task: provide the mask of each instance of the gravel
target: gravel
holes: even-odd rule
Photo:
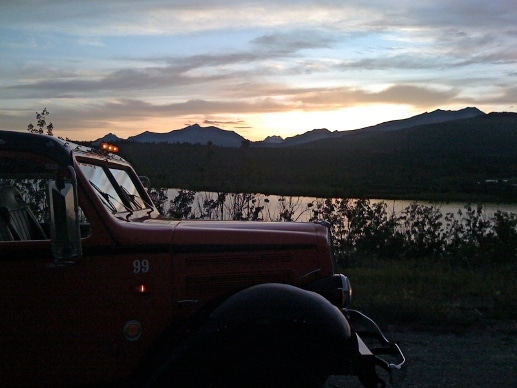
[[[385,334],[398,343],[407,359],[407,374],[404,381],[394,386],[401,387],[510,387],[517,388],[517,322],[499,322],[484,329],[475,329],[460,333],[447,332],[443,333],[396,329]],[[361,387],[356,377],[331,376],[327,381],[326,388]]]

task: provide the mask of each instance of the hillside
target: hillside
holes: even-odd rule
[[[367,127],[360,130],[363,133],[381,132],[392,131],[424,125],[441,123],[450,121],[467,119],[484,115],[485,113],[474,107],[468,107],[463,109],[455,111],[438,109],[431,112],[426,112],[406,119],[394,120]]]
[[[320,148],[342,150],[358,150],[378,152],[404,152],[413,151],[426,152],[430,151],[444,153],[464,152],[481,154],[494,153],[508,155],[516,152],[517,130],[517,113],[491,113],[489,114],[466,119],[410,127],[393,131],[380,131],[372,132],[360,130],[347,132],[337,138],[321,140],[305,144],[299,147],[310,148]]]
[[[245,142],[254,147],[287,147],[300,145],[324,139],[335,138],[352,134],[363,136],[368,136],[379,132],[394,131],[421,125],[437,123],[480,116],[486,114],[476,108],[465,108],[457,111],[442,110],[438,109],[432,112],[427,112],[405,119],[386,122],[353,131],[330,131],[325,128],[311,130],[285,139],[276,135],[269,136],[261,141],[251,142],[235,132],[212,126],[203,127],[198,124],[191,125],[184,128],[170,131],[166,133],[159,133],[146,131],[134,136],[130,136],[127,140],[131,142],[150,143],[168,143],[173,144],[177,143],[200,144],[206,145],[210,144],[225,147],[239,147]],[[114,134],[110,133],[92,143],[125,141]]]
[[[223,130],[214,126],[202,127],[198,124],[194,124],[178,130],[174,130],[167,133],[156,133],[147,131],[138,135],[129,137],[127,141],[146,143],[172,143],[209,144],[209,143],[220,146],[235,147],[239,147],[245,139],[233,131]]]
[[[517,202],[517,197],[512,178],[517,177],[517,113],[494,113],[466,119],[369,134],[351,133],[336,139],[326,139],[285,148],[259,147],[226,148],[214,146],[183,144],[145,144],[125,142],[121,148],[121,154],[135,164],[139,172],[150,177],[155,186],[231,192],[256,192],[282,194],[347,197],[394,198],[479,201],[484,200]],[[494,180],[507,180],[498,183]]]

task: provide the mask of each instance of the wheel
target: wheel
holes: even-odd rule
[[[256,354],[252,357],[246,357],[246,360],[240,359],[228,360],[213,376],[208,385],[210,387],[218,388],[237,387],[249,387],[253,388],[266,387],[273,387],[283,388],[287,387],[314,388],[318,388],[323,387],[326,378],[318,377],[317,374],[308,367],[301,364],[295,359],[284,357],[280,358],[269,354]]]
[[[160,387],[170,385],[176,387],[211,387],[215,388],[242,387],[256,388],[261,387],[283,387],[318,388],[323,387],[328,376],[319,373],[314,365],[309,365],[300,356],[300,351],[293,348],[280,348],[266,342],[264,346],[254,341],[249,342],[245,337],[233,337],[225,340],[212,342],[210,339],[188,349],[179,360],[163,365],[147,386],[152,387]]]

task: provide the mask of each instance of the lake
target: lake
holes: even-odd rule
[[[220,198],[218,193],[199,191],[193,195],[190,212],[195,218],[218,219],[235,219],[240,213],[244,216],[256,213],[256,218],[267,221],[285,221],[287,216],[294,221],[307,222],[318,204],[323,202],[324,198],[256,194],[228,193],[224,198]],[[467,203],[455,202],[438,202],[395,200],[370,199],[370,203],[386,202],[388,214],[400,214],[406,207],[415,202],[420,205],[431,206],[440,210],[443,215],[450,213],[457,215],[459,209],[463,211]],[[517,214],[517,204],[505,204],[483,203],[483,211],[486,218],[491,218],[495,212],[500,211]],[[168,198],[164,205],[164,213],[168,211],[170,202],[177,198],[180,190],[171,188],[166,190]],[[478,204],[470,204],[474,207]]]

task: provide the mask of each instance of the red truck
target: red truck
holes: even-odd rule
[[[347,308],[352,293],[348,277],[333,272],[331,239],[327,226],[321,223],[285,223],[183,220],[165,218],[158,212],[144,186],[130,164],[116,154],[43,135],[0,130],[0,282],[2,289],[0,300],[0,380],[3,386],[86,386],[102,384],[129,386],[315,386],[322,385],[330,375],[357,375],[364,386],[376,386],[404,370],[405,359],[398,346],[387,340],[374,322],[360,312]],[[365,344],[364,338],[375,338],[375,348]],[[384,353],[392,363],[379,357]]]

